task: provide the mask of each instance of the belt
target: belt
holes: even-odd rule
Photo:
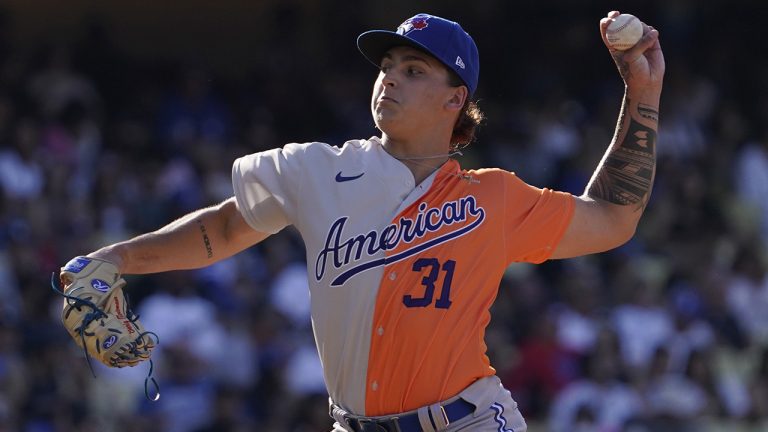
[[[415,412],[410,414],[382,419],[356,417],[348,414],[343,415],[344,419],[349,427],[355,432],[423,432],[417,413]],[[441,407],[441,413],[443,416],[446,424],[458,421],[475,411],[475,406],[459,397],[458,399],[448,404]],[[430,421],[434,429],[438,430],[432,417],[432,413],[427,409]]]

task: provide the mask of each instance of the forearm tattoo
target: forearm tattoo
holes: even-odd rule
[[[606,157],[588,191],[589,196],[620,205],[637,205],[637,210],[643,211],[649,198],[654,176],[656,161],[656,144],[657,134],[655,130],[636,121],[630,116],[627,133],[623,134],[624,114],[622,114],[616,136],[623,139],[619,141]],[[654,109],[645,105],[639,105],[638,112],[642,117],[658,119],[658,112]],[[629,107],[629,100],[625,100],[625,108]]]
[[[206,250],[208,258],[212,258],[213,254],[213,250],[211,244],[207,231],[203,223],[200,219],[195,220],[198,224],[203,240]]]
[[[653,122],[658,122],[658,111],[651,107],[643,104],[638,104],[638,113],[643,117],[655,121]]]

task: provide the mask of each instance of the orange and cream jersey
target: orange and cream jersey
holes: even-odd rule
[[[335,403],[356,415],[377,416],[404,412],[454,396],[477,379],[495,374],[485,353],[484,332],[490,320],[489,310],[506,267],[513,262],[542,262],[549,257],[571,220],[575,199],[569,194],[531,187],[509,172],[498,169],[462,171],[456,161],[450,160],[418,186],[408,168],[385,151],[378,138],[348,141],[340,148],[321,143],[296,144],[239,158],[233,165],[233,183],[238,206],[245,220],[256,230],[271,233],[293,224],[301,234],[306,245],[313,329],[329,394]]]

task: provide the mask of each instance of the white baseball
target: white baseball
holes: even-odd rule
[[[610,23],[606,29],[606,38],[611,47],[617,50],[624,51],[634,46],[639,41],[643,34],[643,27],[641,21],[633,15],[629,14],[620,14]]]

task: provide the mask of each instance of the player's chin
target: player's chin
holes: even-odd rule
[[[396,125],[397,117],[395,113],[388,109],[383,109],[379,107],[379,108],[374,109],[373,116],[374,121],[378,129],[386,132],[386,130],[391,128],[395,123]]]

